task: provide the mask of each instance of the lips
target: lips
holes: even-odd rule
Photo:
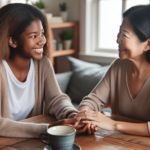
[[[41,49],[32,49],[33,51],[39,54],[43,53],[43,48],[39,48]]]
[[[123,48],[124,47],[119,46],[119,52],[122,52],[127,50]]]

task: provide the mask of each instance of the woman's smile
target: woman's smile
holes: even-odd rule
[[[32,49],[33,51],[39,54],[42,54],[43,52],[43,48],[38,48],[40,49]]]
[[[120,45],[118,51],[121,52],[125,52],[127,50],[122,47]]]
[[[26,56],[28,58],[32,58],[38,60],[42,58],[43,57],[42,53],[43,55],[44,50],[43,48],[46,42],[46,38],[45,38],[43,26],[41,21],[37,19],[37,20],[32,21],[28,27],[26,29],[20,36],[20,42],[21,40],[19,47],[18,45],[18,50],[19,52],[21,48],[22,49],[23,57]]]

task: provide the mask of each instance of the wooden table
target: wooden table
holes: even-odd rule
[[[89,135],[85,134],[77,135],[74,142],[80,146],[82,150],[129,150],[134,150],[132,149],[139,150],[145,150],[150,149],[150,137],[145,137],[129,135],[120,133],[121,132],[112,132],[106,131],[99,129],[100,130],[93,135]],[[42,149],[46,146],[38,139],[16,138],[8,138],[0,137],[0,150],[44,150]],[[52,116],[47,115],[49,114],[43,114],[45,115],[41,115],[27,119],[23,120],[23,122],[46,123],[53,123],[56,119]],[[135,120],[127,118],[114,115],[106,114],[108,116],[116,120],[137,122],[139,121]]]

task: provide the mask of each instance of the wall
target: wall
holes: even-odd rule
[[[80,0],[43,0],[44,4],[45,2],[46,8],[46,12],[48,13],[52,13],[54,17],[55,16],[60,16],[59,11],[59,4],[65,2],[67,4],[68,14],[68,21],[79,21],[80,17]],[[69,71],[70,70],[70,66],[69,62],[66,57],[67,56],[62,56],[64,57],[58,57],[56,58],[54,63],[55,63],[57,69],[56,71],[57,73]],[[56,28],[54,32],[53,30],[54,36],[55,37],[57,36],[55,35],[62,31],[59,28],[56,32]]]
[[[79,21],[79,1],[81,0],[43,0],[43,1],[46,5],[46,12],[52,13],[54,16],[59,16],[59,4],[65,2],[67,5],[69,14],[68,17],[68,21]]]

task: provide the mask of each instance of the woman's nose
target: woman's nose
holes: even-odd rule
[[[119,32],[117,36],[117,41],[115,41],[119,44],[121,44],[122,40],[121,38],[121,34]]]
[[[40,36],[38,39],[38,45],[44,45],[46,43],[46,39],[45,36]]]

